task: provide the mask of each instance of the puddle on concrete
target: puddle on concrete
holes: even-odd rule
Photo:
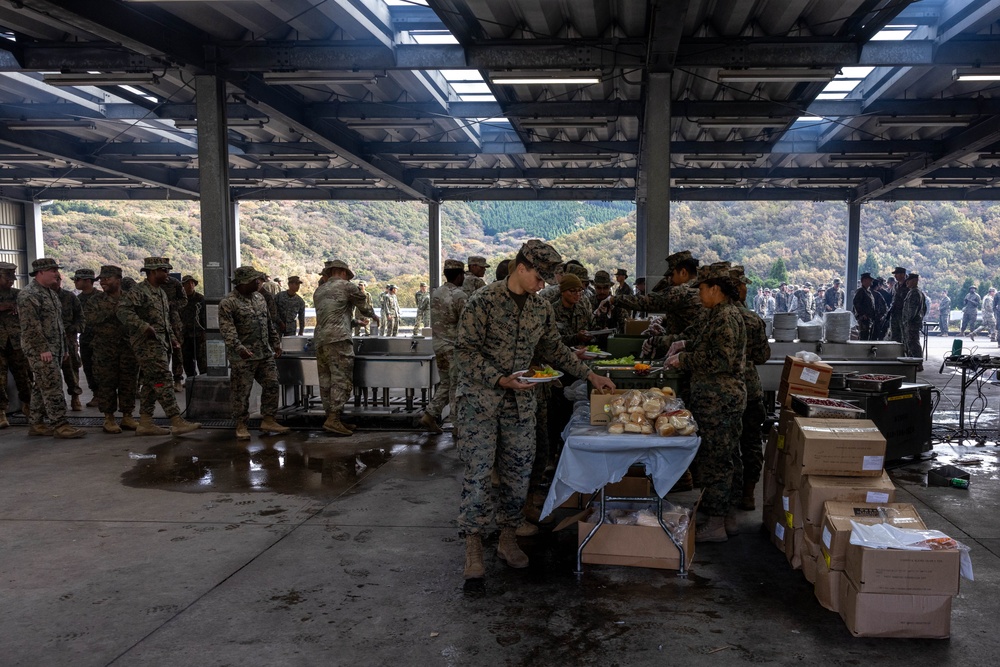
[[[221,437],[211,441],[194,443],[177,440],[154,445],[143,453],[156,457],[136,459],[133,468],[122,474],[122,484],[136,488],[150,488],[189,493],[239,493],[262,491],[318,497],[333,497],[344,492],[375,471],[407,447],[394,441],[386,446],[366,448],[364,442],[341,443],[312,434],[296,432],[279,438],[239,443],[229,437]]]

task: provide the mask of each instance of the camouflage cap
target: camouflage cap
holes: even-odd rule
[[[233,276],[233,283],[238,286],[245,284],[258,279],[263,279],[265,274],[251,266],[241,266],[236,269]]]
[[[355,273],[352,271],[347,263],[338,259],[333,260],[326,260],[324,267],[324,273],[325,273],[333,269],[338,269],[346,271],[348,275],[346,279],[350,280],[355,277]]]
[[[626,269],[622,268],[618,268],[616,271],[615,275],[617,276],[621,276],[628,277],[628,273]]]
[[[464,270],[465,266],[463,262],[459,260],[453,259],[446,259],[443,267],[445,270],[456,269]]]
[[[36,275],[38,272],[46,270],[57,270],[61,268],[58,264],[55,259],[45,257],[34,260],[32,263],[32,269],[29,273],[30,277]]]
[[[182,277],[181,282],[182,285],[189,282],[193,282],[196,286],[200,283],[193,275],[187,274]]]
[[[299,276],[295,275],[288,277],[287,282],[290,284],[294,283],[298,284],[302,284],[302,281]]]
[[[679,263],[686,260],[694,259],[690,251],[688,250],[684,250],[672,254],[666,257],[666,259],[668,266],[668,272],[672,272]]]
[[[486,262],[486,258],[482,256],[468,256],[468,262],[469,266],[480,266],[488,269],[490,265]]]
[[[93,270],[85,268],[83,269],[77,269],[72,277],[73,281],[79,280],[83,280],[87,279],[91,280],[95,280],[95,274]]]
[[[425,282],[420,282],[419,287],[426,287],[429,285]]]
[[[361,287],[366,287],[367,283],[365,282],[367,281],[361,280],[358,282],[358,286]]]
[[[100,268],[99,278],[111,278],[113,277],[122,278],[123,272],[120,267],[113,265],[102,265]]]
[[[526,242],[520,249],[520,253],[531,265],[545,282],[549,284],[554,284],[556,267],[562,262],[562,258],[552,246],[538,239],[533,239]]]
[[[906,279],[907,281],[913,279],[919,279],[919,274],[915,272],[912,272],[908,274]]]
[[[147,272],[154,270],[161,269],[171,270],[173,268],[170,262],[169,258],[161,257],[146,257],[144,260],[144,264],[141,270]]]
[[[17,267],[15,264],[7,262],[0,262],[0,272],[4,272],[7,271],[12,272],[16,271]]]
[[[730,262],[717,262],[710,265],[699,267],[696,283],[698,285],[710,280],[718,280],[732,282],[733,280],[730,273],[731,267]]]
[[[749,285],[751,281],[745,274],[745,268],[741,265],[732,265],[730,268],[730,276],[734,281]]]
[[[611,280],[609,272],[603,270],[599,270],[595,272],[594,282],[593,280],[595,286],[608,286],[612,285],[612,280]]]
[[[582,281],[588,281],[590,280],[588,272],[585,267],[575,264],[570,264],[565,267],[564,274],[570,274],[575,276]]]

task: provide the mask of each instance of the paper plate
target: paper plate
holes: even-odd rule
[[[564,374],[558,370],[555,375],[544,377],[534,378],[536,377],[528,377],[525,375],[521,375],[519,379],[522,381],[530,383],[543,383],[552,381],[561,378]],[[534,371],[529,370],[522,371],[517,371],[528,375]]]

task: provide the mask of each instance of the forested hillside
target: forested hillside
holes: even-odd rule
[[[243,263],[251,263],[278,276],[301,275],[306,282],[302,293],[311,295],[322,260],[337,257],[347,260],[360,276],[381,285],[391,281],[399,285],[401,305],[411,306],[418,282],[427,279],[427,207],[416,202],[242,202],[240,212]],[[726,259],[743,263],[751,275],[764,278],[786,275],[789,282],[828,282],[844,272],[847,206],[840,202],[677,202],[672,205],[671,249],[689,248],[704,261]],[[953,299],[974,281],[984,293],[990,284],[1000,285],[1000,205],[990,202],[895,202],[866,204],[862,212],[861,268],[886,276],[896,264],[921,272],[923,288],[950,290]],[[633,275],[635,263],[635,208],[624,202],[450,202],[441,206],[443,255],[463,259],[472,254],[485,255],[494,266],[498,259],[512,257],[525,238],[539,237],[551,240],[566,258],[576,257],[592,270],[624,267]],[[201,239],[198,204],[191,202],[56,202],[42,209],[46,252],[73,268],[114,262],[135,277],[143,257],[152,254],[171,256],[178,271],[200,274]]]

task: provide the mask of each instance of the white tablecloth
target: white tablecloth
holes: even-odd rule
[[[621,481],[632,464],[642,463],[653,480],[655,490],[661,497],[667,494],[690,465],[700,444],[700,438],[696,436],[680,437],[664,437],[657,435],[626,434],[618,435],[608,434],[606,425],[590,426],[589,403],[576,404],[573,415],[562,434],[565,443],[552,484],[541,512],[544,518],[576,492],[587,494],[595,492],[607,484]]]

